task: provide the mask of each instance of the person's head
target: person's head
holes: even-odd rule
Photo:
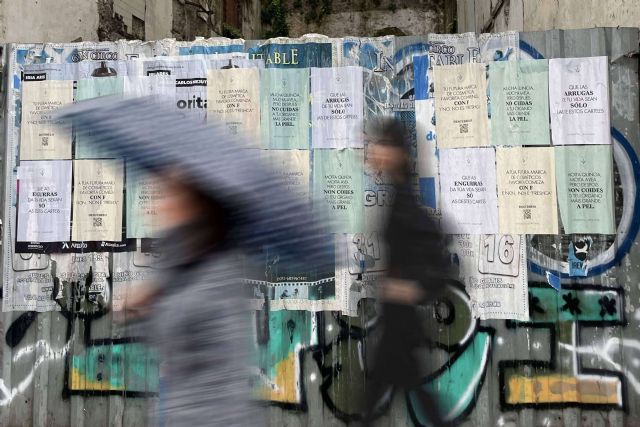
[[[157,201],[156,208],[164,230],[168,230],[199,221],[211,225],[211,230],[215,229],[217,238],[223,238],[225,221],[224,209],[216,200],[190,181],[188,177],[178,170],[174,169],[167,169],[156,175],[162,189],[162,197]]]
[[[374,170],[380,171],[390,176],[395,179],[404,179],[408,172],[409,168],[409,159],[408,136],[404,125],[398,120],[391,118],[383,118],[375,121],[368,126],[366,137],[368,142],[366,149],[366,160],[369,167]]]

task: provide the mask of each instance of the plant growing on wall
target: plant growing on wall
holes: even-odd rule
[[[325,16],[331,14],[332,10],[332,0],[309,0],[307,3],[308,10],[305,14],[304,18],[306,23],[315,22],[321,22]],[[302,2],[297,1],[298,4]]]
[[[261,14],[261,20],[264,27],[269,29],[265,30],[264,38],[281,37],[285,37],[289,36],[289,27],[286,18],[287,12],[283,0],[270,0],[263,4]]]

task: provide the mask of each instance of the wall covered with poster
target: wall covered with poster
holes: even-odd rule
[[[447,248],[459,273],[457,280],[443,285],[443,296],[424,311],[423,324],[437,340],[435,360],[420,386],[435,391],[449,419],[472,425],[617,425],[640,422],[640,319],[635,310],[640,303],[637,200],[640,194],[638,62],[633,56],[640,40],[638,29],[596,29],[559,32],[480,34],[430,34],[426,36],[336,39],[319,36],[261,41],[219,40],[8,45],[7,57],[2,270],[3,276],[2,369],[0,373],[0,425],[105,425],[112,419],[127,425],[146,425],[160,389],[156,354],[128,329],[122,308],[125,291],[153,273],[157,262],[152,249],[159,230],[153,204],[162,193],[153,181],[130,170],[120,159],[108,159],[68,129],[56,126],[50,114],[63,105],[108,94],[159,95],[184,115],[224,121],[226,132],[249,134],[253,149],[262,151],[266,163],[298,196],[312,198],[315,210],[329,214],[335,228],[326,240],[330,256],[304,267],[284,264],[276,246],[262,248],[264,269],[248,272],[242,284],[255,302],[256,397],[270,403],[269,416],[273,424],[340,425],[361,418],[371,346],[377,341],[376,280],[384,274],[386,256],[381,227],[394,195],[385,175],[365,167],[367,134],[372,119],[394,115],[410,132],[416,199],[449,236]],[[427,425],[414,391],[385,394],[380,425]]]

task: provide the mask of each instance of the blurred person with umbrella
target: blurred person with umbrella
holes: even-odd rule
[[[312,217],[307,201],[294,198],[278,178],[263,168],[257,150],[246,149],[241,137],[229,134],[222,124],[205,124],[177,113],[153,99],[98,98],[63,109],[58,113],[59,119],[72,122],[76,135],[83,135],[100,149],[115,157],[125,158],[128,165],[155,176],[164,188],[164,196],[158,206],[166,231],[162,244],[161,273],[153,284],[140,285],[126,304],[146,316],[146,331],[152,343],[158,347],[167,385],[161,389],[162,422],[166,426],[266,425],[264,415],[252,400],[249,347],[251,338],[250,313],[242,286],[244,255],[265,246],[276,245],[293,261],[312,264],[319,254],[327,249],[324,229]]]

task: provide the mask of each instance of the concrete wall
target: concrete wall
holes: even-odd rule
[[[241,25],[239,29],[245,39],[258,39],[262,37],[261,8],[261,1],[257,0],[240,0],[239,3],[240,17]]]
[[[171,33],[173,17],[172,12],[172,0],[146,0],[145,23],[146,40],[159,40],[159,39],[171,37]]]
[[[457,0],[458,18],[458,32],[497,32],[509,30],[524,31],[540,31],[552,29],[572,29],[598,27],[640,27],[640,2],[636,0]]]
[[[98,24],[98,3],[94,0],[75,1],[63,0],[14,0],[0,2],[0,43],[17,42],[42,42],[46,41],[67,42],[79,39],[86,40],[96,40]]]

